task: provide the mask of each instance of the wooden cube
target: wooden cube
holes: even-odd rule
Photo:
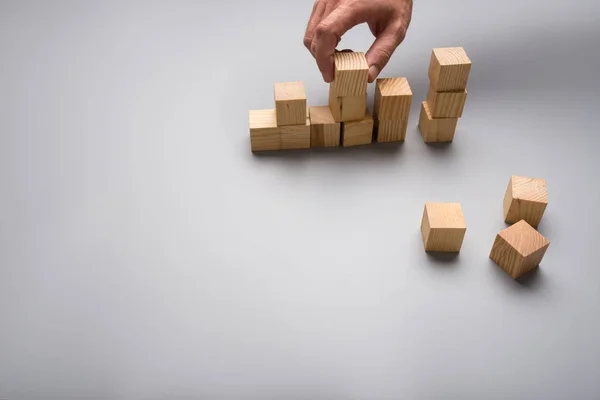
[[[277,122],[278,126],[297,125],[304,125],[307,111],[305,90],[303,82],[285,82],[283,83],[274,83],[274,93],[276,109]]]
[[[340,143],[341,124],[335,121],[331,112],[328,106],[317,106],[315,107],[310,107],[309,111],[310,115],[311,137],[310,143],[311,147],[338,147]]]
[[[425,251],[440,252],[459,252],[463,242],[466,231],[466,225],[460,203],[426,203],[422,220],[421,228]]]
[[[367,107],[367,94],[355,96],[344,96],[338,97],[330,84],[329,99],[329,107],[333,117],[336,122],[342,122],[362,120],[365,116],[365,110]]]
[[[281,150],[298,149],[303,149],[310,148],[311,136],[311,132],[310,119],[305,116],[305,122],[301,125],[289,125],[280,127],[281,135],[280,134],[281,142]]]
[[[377,143],[404,141],[406,136],[407,125],[407,121],[397,120],[389,120],[379,121],[375,120],[375,135]]]
[[[374,106],[374,118],[378,120],[399,121],[408,121],[409,113],[412,100],[412,92],[407,79],[403,77],[398,78],[389,78],[377,79],[376,84]]]
[[[514,223],[521,220],[524,220],[534,227],[538,227],[548,203],[546,180],[516,176],[512,176],[509,182],[504,199],[504,214],[505,222],[510,223]]]
[[[265,110],[253,110],[249,111],[249,124],[251,144],[251,150],[254,152],[261,151],[280,150],[280,129],[277,125],[276,118],[276,113],[275,109],[269,109]]]
[[[467,90],[451,92],[437,92],[430,86],[427,98],[427,104],[431,114],[432,118],[460,118],[462,115],[467,96]]]
[[[421,103],[422,104],[419,122],[419,129],[422,135],[424,141],[428,143],[433,142],[448,142],[453,141],[456,128],[458,122],[458,118],[443,118],[433,119],[426,101]]]
[[[491,251],[489,257],[514,279],[518,278],[538,266],[542,260],[550,243],[550,242],[523,219],[515,224],[499,232],[496,237]]]
[[[471,61],[462,47],[456,47],[454,48],[434,48],[432,52],[428,75],[429,75],[431,85],[435,91],[441,92],[448,91],[461,91],[466,89],[468,79],[471,67]]]
[[[334,56],[335,73],[333,82],[331,84],[332,89],[337,97],[350,96],[357,96],[366,94],[368,82],[368,64],[364,53],[358,52],[336,52]]]
[[[354,146],[372,144],[374,121],[367,109],[365,112],[365,116],[361,121],[342,122],[342,139],[341,139],[343,147],[347,147]]]

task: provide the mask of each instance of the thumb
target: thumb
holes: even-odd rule
[[[389,61],[393,53],[404,38],[404,31],[388,27],[376,39],[366,54],[367,62],[369,66],[369,83],[372,83],[377,77]]]

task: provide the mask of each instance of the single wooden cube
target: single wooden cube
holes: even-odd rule
[[[361,121],[342,122],[342,139],[341,139],[343,147],[347,147],[354,146],[372,144],[374,121],[367,109],[365,112],[365,116]]]
[[[534,227],[538,227],[548,203],[546,180],[516,176],[512,176],[509,182],[504,199],[504,218],[506,223],[513,223],[522,220],[524,220]]]
[[[454,48],[434,48],[432,52],[428,75],[430,79],[431,85],[435,91],[441,92],[448,91],[461,91],[466,89],[468,79],[471,67],[471,61],[462,47],[456,47]]]
[[[425,251],[440,252],[459,252],[463,242],[466,231],[466,225],[461,206],[459,203],[426,203],[422,220],[421,228]]]
[[[264,110],[249,110],[249,124],[251,144],[251,151],[256,152],[261,151],[280,150],[280,129],[277,125],[276,118],[276,113],[275,109],[268,109]]]
[[[335,121],[331,112],[328,106],[318,106],[309,108],[310,115],[311,137],[310,143],[311,147],[338,147],[340,143],[341,123]]]
[[[427,104],[431,114],[432,118],[460,118],[462,115],[467,96],[467,90],[452,92],[437,92],[430,86],[427,98]]]
[[[336,122],[342,122],[362,120],[365,116],[365,110],[367,107],[367,94],[355,96],[344,96],[338,97],[330,84],[329,99],[329,107],[333,117]]]
[[[365,55],[361,52],[338,52],[334,54],[335,74],[334,79],[331,85],[336,97],[351,96],[357,96],[366,94],[368,82],[368,71],[369,69]]]
[[[397,120],[375,120],[375,135],[377,143],[404,141],[406,136],[407,126],[407,121]]]
[[[277,121],[278,126],[297,125],[304,125],[307,111],[307,105],[305,89],[303,82],[286,82],[282,83],[274,83],[274,93],[276,109]]]
[[[305,149],[310,148],[311,132],[310,119],[305,116],[305,122],[301,125],[289,125],[280,127],[281,135],[280,134],[281,142],[281,150],[298,149]]]
[[[403,77],[398,78],[387,78],[377,79],[376,84],[374,106],[374,118],[381,121],[385,120],[390,121],[408,121],[412,99],[412,92],[407,79]]]
[[[421,103],[422,104],[419,122],[419,129],[422,135],[424,141],[428,143],[433,142],[449,142],[453,141],[456,128],[458,122],[458,118],[445,118],[433,119],[426,101]]]
[[[542,260],[550,243],[549,241],[524,220],[522,220],[499,232],[497,235],[491,250],[489,257],[514,279],[518,278],[527,273],[538,266]]]

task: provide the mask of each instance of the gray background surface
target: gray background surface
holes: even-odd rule
[[[249,148],[247,111],[273,107],[272,84],[277,81],[304,80],[310,105],[327,104],[327,87],[301,41],[312,4],[308,1],[241,0],[234,2],[167,1],[127,2],[0,2],[0,399],[599,399],[600,395],[600,267],[596,255],[600,229],[599,206],[600,7],[597,1],[416,1],[410,32],[382,76],[407,76],[415,95],[405,144],[253,156]],[[511,174],[544,178],[548,181],[549,205],[539,230],[552,241],[540,270],[521,282],[513,281],[487,258],[496,233],[503,228],[502,199]],[[420,102],[426,95],[431,47],[464,46],[473,61],[467,105],[453,144],[439,147],[425,146],[416,129]],[[418,228],[426,201],[461,201],[469,229],[459,257],[443,260],[425,254]],[[346,35],[340,46],[365,51],[372,41],[367,28],[362,25]]]

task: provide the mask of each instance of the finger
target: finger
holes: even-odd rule
[[[320,19],[315,26],[315,27],[324,19],[337,7],[339,0],[328,0],[325,4],[324,9],[322,13]],[[313,37],[312,42],[310,46],[310,50],[314,57],[316,53],[316,42],[314,32],[313,33]]]
[[[369,83],[372,83],[377,77],[389,61],[392,55],[398,46],[404,39],[404,29],[385,29],[376,39],[366,54],[367,62],[369,66]]]
[[[325,81],[329,84],[334,78],[334,64],[333,57],[335,49],[343,34],[353,27],[365,21],[366,14],[363,6],[355,6],[351,7],[345,6],[340,6],[333,11],[325,18],[321,22],[316,28],[314,40],[315,44],[316,61]]]
[[[314,52],[311,47],[313,42],[315,30],[321,21],[323,17],[325,10],[326,6],[323,0],[316,0],[313,6],[313,8],[307,27],[304,37],[303,41],[305,46],[312,54],[314,56]]]

